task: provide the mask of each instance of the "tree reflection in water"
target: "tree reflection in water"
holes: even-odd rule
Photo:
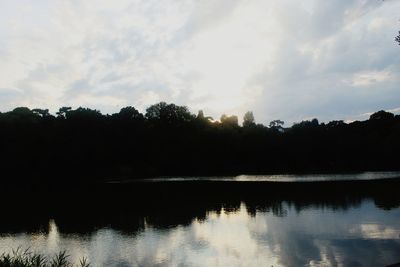
[[[38,251],[51,254],[65,248],[74,260],[87,256],[93,266],[288,266],[381,266],[399,262],[400,240],[400,217],[399,200],[397,196],[398,180],[355,183],[349,182],[290,185],[231,183],[212,183],[212,187],[207,183],[190,183],[135,185],[114,185],[113,189],[94,188],[82,198],[70,198],[66,196],[82,196],[81,188],[75,191],[59,192],[51,196],[53,201],[48,201],[48,196],[31,198],[32,208],[25,213],[16,212],[16,207],[11,204],[3,211],[8,215],[1,224],[0,250],[5,251],[20,246],[33,248]]]

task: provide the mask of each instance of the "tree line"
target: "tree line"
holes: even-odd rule
[[[342,121],[332,121],[328,123],[321,123],[316,119],[303,121],[286,128],[282,120],[274,120],[267,126],[255,122],[254,114],[249,111],[244,115],[242,125],[239,125],[237,116],[222,115],[218,122],[200,112],[196,115],[190,112],[187,107],[161,102],[147,108],[144,115],[132,106],[122,108],[118,113],[105,115],[97,110],[80,107],[76,109],[62,106],[54,116],[46,109],[32,109],[20,107],[8,112],[0,113],[0,133],[2,182],[88,182],[119,179],[132,179],[165,176],[229,175],[244,174],[346,172],[388,170],[399,170],[398,153],[400,149],[400,116],[384,111],[379,111],[371,115],[368,120],[349,123]]]

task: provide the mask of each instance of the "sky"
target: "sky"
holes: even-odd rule
[[[246,111],[253,111],[256,121],[265,124],[274,119],[284,120],[288,126],[294,122],[317,117],[321,122],[342,119],[348,121],[367,119],[371,113],[383,109],[396,113],[400,113],[400,46],[393,40],[400,29],[400,0],[345,0],[331,1],[309,0],[201,0],[112,0],[0,0],[0,111],[5,112],[19,106],[34,108],[48,108],[54,113],[60,106],[89,107],[108,113],[118,112],[123,106],[134,106],[142,112],[150,105],[162,101],[188,106],[194,114],[199,110],[217,119],[223,114],[235,114],[241,118]]]

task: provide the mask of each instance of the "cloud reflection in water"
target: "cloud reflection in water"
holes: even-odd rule
[[[86,235],[68,234],[60,233],[54,221],[50,221],[48,233],[27,233],[4,235],[0,236],[0,251],[8,251],[17,247],[30,247],[37,251],[49,254],[66,249],[75,261],[86,255],[94,266],[269,266],[380,266],[400,261],[400,226],[400,208],[387,211],[377,208],[372,201],[363,201],[360,206],[342,210],[336,210],[318,207],[309,207],[300,211],[284,202],[279,216],[270,211],[259,211],[250,214],[243,203],[239,209],[223,209],[219,212],[209,212],[204,220],[195,219],[187,226],[177,226],[161,229],[148,225],[139,232],[128,234],[109,228],[103,228]]]

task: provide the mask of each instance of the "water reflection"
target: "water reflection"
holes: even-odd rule
[[[347,174],[349,173],[335,174],[286,174],[264,175],[249,175],[227,176],[203,177],[183,177],[155,178],[151,179],[141,180],[140,181],[154,182],[167,181],[173,182],[208,181],[237,181],[258,182],[262,181],[267,182],[305,182],[328,181],[343,181],[366,180],[388,179],[392,178],[396,178],[400,177],[400,171],[386,171],[384,172],[367,172],[355,173]],[[116,181],[111,182],[116,184]],[[124,182],[130,182],[129,180]]]
[[[130,233],[124,232],[108,227],[83,234],[63,233],[57,226],[57,221],[50,220],[47,231],[36,233],[25,233],[5,234],[0,237],[0,250],[3,252],[19,246],[32,248],[43,253],[50,254],[66,249],[71,255],[72,259],[76,260],[84,256],[88,257],[94,266],[383,266],[400,261],[400,208],[385,210],[378,208],[372,199],[364,199],[356,205],[351,205],[344,209],[334,209],[328,206],[308,205],[300,209],[294,203],[285,201],[279,202],[279,213],[274,208],[256,207],[250,203],[241,202],[236,206],[228,205],[215,209],[209,209],[204,216],[195,217],[187,224],[160,227],[150,219],[140,218],[146,222],[141,228]]]

